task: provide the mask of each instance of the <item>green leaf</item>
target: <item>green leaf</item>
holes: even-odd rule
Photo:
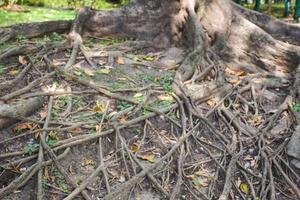
[[[295,102],[291,104],[291,107],[292,111],[296,112],[300,112],[300,103],[295,103]]]
[[[145,56],[143,59],[146,61],[154,61],[155,59],[155,57],[151,56]]]
[[[75,70],[74,73],[75,75],[80,76],[82,75],[82,72],[77,70]]]
[[[46,143],[49,145],[47,146],[53,147],[57,142],[57,140],[49,139],[48,140]]]
[[[39,144],[27,144],[24,149],[24,152],[29,155],[33,155],[31,154],[39,149]]]
[[[4,70],[3,71],[3,67],[4,66],[0,65],[0,77],[2,75]]]

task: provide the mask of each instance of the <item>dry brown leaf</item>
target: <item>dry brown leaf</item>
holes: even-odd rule
[[[33,124],[27,123],[21,123],[23,124],[18,124],[14,129],[17,131],[27,130],[31,130],[33,128],[32,125]]]
[[[241,69],[233,70],[228,67],[225,69],[225,71],[226,73],[231,75],[242,76],[246,74],[245,71],[239,70]]]
[[[83,130],[79,127],[75,127],[77,128],[70,129],[70,132],[74,134],[80,134],[82,131]]]
[[[46,180],[47,178],[48,182],[50,182],[52,181],[52,179],[49,174],[48,168],[49,167],[45,166],[44,171],[44,176]]]
[[[174,100],[172,96],[170,95],[161,95],[157,96],[157,99],[163,101],[173,101]]]
[[[55,140],[59,140],[57,133],[58,134],[56,131],[50,131],[48,135],[50,138]]]
[[[127,180],[126,179],[124,176],[120,176],[119,180],[118,181],[118,182],[123,183]]]
[[[207,103],[209,107],[212,107],[217,103],[213,100],[211,99],[207,101]]]
[[[295,192],[293,188],[288,188],[288,192],[293,195],[295,194]]]
[[[73,168],[73,165],[70,165],[68,169],[69,173],[72,175],[76,175],[76,174]]]
[[[18,59],[19,63],[23,65],[26,65],[28,63],[24,56],[19,56]]]
[[[9,73],[9,75],[14,76],[16,76],[17,75],[19,71],[17,70],[10,70]]]
[[[42,119],[46,118],[47,114],[47,111],[45,110],[43,110],[39,112],[39,114],[41,118]]]
[[[236,84],[240,82],[240,79],[237,77],[232,77],[226,80],[228,81],[228,82],[232,84]]]
[[[127,81],[127,78],[121,77],[119,78],[117,78],[117,80],[122,81]]]
[[[261,124],[264,120],[262,116],[256,115],[254,115],[249,118],[249,119],[252,125],[257,126]]]
[[[55,67],[58,66],[64,65],[67,63],[65,62],[61,62],[57,60],[54,59],[52,62],[52,63]]]
[[[126,118],[123,114],[118,120],[120,124],[124,124],[126,122]]]
[[[81,164],[84,166],[88,165],[92,165],[96,162],[94,160],[90,159],[85,159],[83,163]]]
[[[124,59],[122,57],[118,57],[116,61],[117,64],[124,65],[125,63]]]
[[[20,167],[13,164],[14,165],[10,165],[8,168],[8,170],[12,171],[13,172],[20,174],[21,172],[21,171]]]
[[[149,162],[154,163],[155,161],[155,156],[152,154],[147,154],[143,155],[140,155],[139,158],[143,160],[145,160]]]

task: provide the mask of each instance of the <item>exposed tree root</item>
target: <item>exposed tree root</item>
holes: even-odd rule
[[[12,141],[39,133],[40,149],[33,149],[29,157],[10,159],[27,153],[19,148],[13,152],[1,151],[0,158],[10,162],[1,163],[1,167],[8,169],[29,165],[29,161],[38,157],[37,162],[29,167],[23,174],[0,190],[0,196],[13,195],[12,191],[19,189],[38,172],[38,199],[42,199],[45,194],[42,186],[44,165],[51,163],[45,159],[47,154],[66,182],[66,187],[72,191],[64,195],[65,199],[74,199],[80,194],[86,199],[100,198],[109,200],[136,196],[142,190],[153,188],[162,195],[161,199],[217,199],[221,200],[241,198],[264,199],[285,199],[300,198],[298,176],[296,169],[290,164],[285,152],[287,141],[295,121],[292,115],[292,103],[299,102],[299,83],[298,70],[294,81],[293,73],[299,64],[300,56],[296,38],[294,45],[283,43],[294,38],[297,28],[243,9],[232,4],[228,1],[151,1],[137,0],[123,8],[110,11],[95,11],[85,8],[80,11],[68,36],[73,49],[70,54],[62,49],[38,55],[36,59],[25,67],[17,77],[0,85],[10,93],[2,95],[1,99],[9,102],[18,98],[31,98],[20,102],[15,106],[0,106],[0,129],[3,120],[30,122],[40,127],[10,138],[6,138],[0,143],[8,145]],[[167,83],[163,82],[165,90],[150,84],[132,88],[112,89],[92,79],[100,61],[86,52],[82,35],[105,36],[132,36],[144,40],[160,41],[160,47],[169,45],[175,41],[189,46],[185,58],[180,64],[173,79],[172,92],[166,93]],[[83,146],[91,147],[93,142],[97,144],[98,164],[78,184],[71,177],[74,172],[72,166],[61,161],[56,155],[61,150]],[[12,86],[23,79],[38,59],[43,59],[47,65],[34,65],[46,70],[39,73],[39,78],[18,90],[10,90]],[[68,89],[63,91],[51,89],[41,92],[39,86],[44,81],[51,85],[49,77],[55,74],[58,81],[67,82]],[[42,106],[44,96],[49,96],[47,116],[27,118]],[[106,55],[108,63],[114,68],[118,64],[124,67],[124,56],[129,50],[114,57],[114,61],[111,65],[108,53],[94,55]],[[92,96],[101,95],[100,100],[88,99],[90,103],[84,106],[78,106],[74,100],[78,97]],[[174,98],[169,105],[162,108],[155,108],[153,98]],[[87,64],[86,75],[76,70],[80,53],[80,60],[85,59]],[[24,49],[0,53],[3,59],[24,53]],[[5,35],[3,42],[12,38],[17,26],[0,33]],[[54,136],[59,133],[62,139],[49,146],[49,138]],[[112,102],[122,102],[122,110],[114,112]],[[144,123],[142,135],[132,135],[136,127],[140,127]],[[60,115],[55,113],[62,102],[67,110]],[[267,29],[266,24],[258,23],[255,17],[275,25]],[[150,68],[149,63],[135,60],[134,64]],[[57,30],[44,29],[39,33],[32,33],[31,37]],[[274,33],[279,26],[283,29],[288,38],[282,38],[281,32]],[[58,30],[62,31],[71,26],[66,21]],[[94,183],[101,191],[95,194],[91,188]],[[130,77],[115,75],[129,82]],[[100,64],[102,74],[109,71]],[[81,166],[90,165],[92,161],[86,160]],[[73,95],[67,103],[65,95]],[[100,186],[102,182],[106,186],[104,191]],[[65,62],[58,62],[62,55]],[[220,14],[218,19],[212,16]],[[58,46],[51,46],[50,51]],[[65,55],[70,56],[66,61]],[[144,98],[140,100],[141,93]]]
[[[15,105],[3,104],[0,107],[0,113],[1,111],[0,118],[0,130],[5,128],[19,121],[15,118],[22,117],[26,117],[31,115],[42,107],[44,101],[43,97],[36,97],[29,99],[19,103]]]

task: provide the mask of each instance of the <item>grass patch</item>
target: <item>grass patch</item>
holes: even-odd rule
[[[280,18],[284,18],[284,3],[273,3],[272,6],[271,10],[271,14],[273,17]],[[261,8],[260,12],[264,13],[268,11],[268,4],[266,3],[264,4],[262,4],[260,8]],[[255,4],[243,4],[243,6],[249,9],[254,9]],[[289,11],[291,15],[294,10],[292,7],[291,7]]]
[[[43,0],[44,3],[43,4],[44,6],[53,7],[76,7],[76,8],[85,6],[89,6],[96,9],[106,9],[104,10],[116,8],[126,4],[130,1],[128,0],[122,0],[121,3],[122,4],[114,4],[108,3],[104,0],[100,0],[96,1],[93,5],[93,0],[77,1],[78,2],[74,4],[72,3],[70,4],[69,5],[67,0]]]
[[[16,24],[23,23],[38,22],[56,20],[71,20],[75,18],[75,11],[73,10],[61,10],[45,8],[34,7],[30,7],[24,6],[25,9],[30,10],[30,12],[9,12],[4,10],[0,10],[0,27],[10,26]]]

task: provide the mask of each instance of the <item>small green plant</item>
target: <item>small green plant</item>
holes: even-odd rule
[[[53,118],[57,118],[59,115],[59,110],[54,108],[51,110],[51,117]]]
[[[19,42],[23,41],[27,39],[24,35],[19,34],[17,35],[16,36],[16,41]]]
[[[170,106],[172,103],[172,101],[161,100],[157,100],[155,101],[151,104],[150,105],[150,106],[155,108],[158,109],[164,108]]]
[[[167,94],[171,94],[173,90],[172,84],[173,80],[173,79],[172,75],[168,74],[166,75],[165,75],[159,78],[157,81],[163,88],[164,90]]]
[[[55,32],[53,32],[50,37],[52,41],[57,41],[58,42],[64,40],[64,38],[59,34]]]
[[[47,143],[49,147],[53,147],[58,141],[54,139],[48,139],[46,143]]]
[[[82,107],[86,105],[86,103],[80,99],[76,98],[72,98],[72,104],[78,106],[78,107]]]
[[[300,112],[300,103],[295,103],[295,102],[291,104],[291,109],[295,112]]]
[[[136,101],[140,102],[144,101],[145,96],[144,95],[143,93],[138,93],[133,96],[133,97]]]
[[[67,105],[70,101],[72,101],[71,97],[69,96],[60,96],[58,99],[58,104],[59,106],[63,106]]]
[[[4,43],[2,44],[0,44],[0,50],[3,50],[8,49],[11,45],[12,44]]]
[[[107,86],[113,90],[121,89],[124,88],[125,84],[123,84],[118,82],[114,82],[110,84]]]
[[[24,149],[24,152],[29,155],[30,155],[34,154],[32,153],[38,150],[39,148],[39,144],[27,144]]]
[[[126,102],[121,102],[119,103],[118,103],[117,107],[118,111],[120,111],[124,110],[133,106],[133,105]]]
[[[49,36],[45,35],[44,36],[42,39],[42,41],[46,43],[50,41],[50,40]]]
[[[49,171],[50,171],[51,176],[55,177],[54,178],[55,183],[57,187],[61,189],[66,193],[70,193],[70,192],[67,187],[66,185],[66,181],[65,181],[64,177],[55,166],[52,165]]]
[[[123,43],[132,41],[136,40],[134,38],[130,38],[118,39],[114,39],[116,38],[113,39],[101,40],[96,43],[103,46],[109,46],[111,45]]]

